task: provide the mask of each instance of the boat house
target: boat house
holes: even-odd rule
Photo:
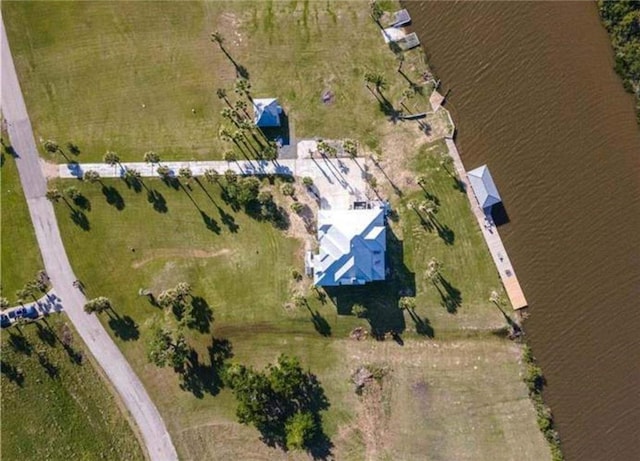
[[[483,165],[466,173],[476,198],[483,210],[490,210],[493,205],[501,202],[501,198],[487,166]]]

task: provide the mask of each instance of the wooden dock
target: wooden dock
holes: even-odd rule
[[[522,309],[528,305],[525,297],[512,265],[496,227],[493,222],[490,216],[486,216],[475,197],[465,169],[458,151],[452,136],[446,138],[446,143],[450,154],[453,159],[457,174],[459,179],[464,185],[473,213],[477,220],[499,274],[508,297],[514,309]],[[440,106],[439,110],[446,110]]]

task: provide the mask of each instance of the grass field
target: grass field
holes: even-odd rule
[[[232,99],[236,70],[233,63],[209,38],[210,33],[219,30],[226,39],[224,46],[237,65],[247,70],[254,97],[278,97],[288,115],[296,137],[358,137],[374,147],[381,138],[380,122],[385,119],[364,85],[363,75],[366,70],[375,70],[391,78],[396,65],[394,56],[382,45],[377,27],[369,17],[366,2],[145,2],[39,2],[35,3],[6,1],[1,7],[36,137],[56,140],[63,147],[70,141],[80,148],[79,161],[98,161],[107,149],[117,151],[123,160],[140,161],[144,152],[153,149],[168,159],[221,159],[222,152],[230,148],[217,138],[225,103],[216,97],[216,88],[226,88]],[[422,60],[416,51],[405,65],[405,71],[412,77],[413,62]],[[326,89],[334,94],[332,103],[324,104],[320,97]]]
[[[44,268],[25,199],[19,179],[18,171],[14,160],[8,153],[2,152],[2,166],[0,170],[0,220],[2,224],[0,228],[1,255],[0,264],[0,284],[2,293],[13,305],[16,301],[15,292],[23,287],[27,281],[32,280],[38,271]]]
[[[33,460],[37,459],[64,460],[74,459],[137,460],[144,459],[136,438],[112,395],[85,356],[86,352],[80,340],[66,323],[63,316],[51,316],[47,322],[22,326],[23,335],[14,327],[10,332],[2,331],[2,397],[1,401],[2,417],[2,458],[6,460]]]
[[[104,185],[59,180],[52,184],[61,189],[74,185],[87,197],[83,210],[72,217],[64,201],[55,206],[68,255],[89,296],[109,296],[117,314],[101,319],[147,387],[163,415],[182,459],[308,459],[306,454],[276,452],[260,442],[257,430],[236,423],[234,399],[209,363],[209,353],[222,339],[230,342],[235,361],[261,368],[283,352],[297,356],[321,381],[331,404],[324,416],[324,430],[332,440],[335,459],[546,459],[549,454],[520,376],[519,347],[505,338],[506,319],[488,299],[491,290],[500,290],[500,282],[465,198],[439,161],[445,122],[436,114],[421,131],[414,122],[393,121],[361,78],[366,70],[380,72],[389,80],[385,95],[396,104],[408,83],[396,70],[398,65],[368,14],[366,2],[291,2],[123,3],[3,3],[3,12],[38,136],[79,144],[81,162],[99,159],[107,148],[118,151],[123,160],[140,160],[143,152],[152,148],[167,159],[216,158],[225,147],[217,138],[222,102],[215,97],[216,87],[231,88],[236,72],[232,63],[207,37],[214,29],[222,32],[229,55],[248,71],[254,96],[278,96],[289,114],[295,136],[346,137],[357,139],[382,159],[369,169],[397,213],[389,228],[388,252],[392,274],[388,282],[357,289],[328,290],[326,300],[290,276],[292,267],[302,272],[304,246],[296,216],[290,216],[292,227],[285,231],[231,209],[222,199],[219,185],[193,183],[190,190],[169,187],[158,180],[147,180],[139,193],[117,180],[103,180]],[[184,390],[175,372],[148,364],[146,346],[152,329],[168,315],[137,293],[142,287],[157,293],[184,280],[192,284],[194,295],[201,298],[199,327],[188,331],[188,341],[198,355],[193,365],[195,380]],[[438,198],[440,231],[427,229],[406,205],[428,193]],[[359,397],[350,381],[351,373],[364,364],[385,367],[386,377]],[[423,277],[429,259],[434,256],[443,262],[444,292]],[[360,325],[381,338],[389,331],[397,332],[396,340],[351,340],[349,333]],[[422,74],[420,53],[409,53],[404,69],[411,80]],[[416,312],[403,312],[396,307],[401,294],[416,294]],[[369,309],[367,321],[347,314],[356,301]],[[290,301],[294,292],[306,293],[309,307],[294,307]],[[319,97],[327,89],[334,93],[333,103],[324,105]],[[425,91],[406,104],[424,103],[430,89]],[[416,183],[417,174],[428,176],[424,191]],[[279,202],[288,209],[288,199],[278,195]]]

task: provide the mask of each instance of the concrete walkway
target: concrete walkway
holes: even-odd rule
[[[47,293],[35,301],[29,302],[4,309],[0,312],[3,314],[9,314],[14,311],[25,308],[35,307],[40,316],[49,315],[47,314],[63,312],[64,308],[61,298],[58,297],[54,289],[50,289]]]
[[[321,209],[348,209],[352,202],[366,200],[366,186],[364,168],[365,158],[327,158],[318,156],[311,158],[270,160],[219,161],[160,162],[160,164],[151,164],[141,162],[134,162],[111,165],[103,163],[86,163],[62,164],[58,166],[58,177],[63,178],[82,178],[85,171],[92,170],[98,172],[102,178],[117,178],[122,176],[126,168],[137,170],[142,177],[152,177],[159,178],[157,171],[159,165],[169,168],[171,176],[178,176],[180,168],[189,168],[195,177],[203,176],[206,170],[213,169],[221,174],[230,169],[240,175],[285,175],[299,177],[307,176],[313,178],[315,190],[320,198]]]
[[[17,155],[15,159],[46,271],[57,294],[62,300],[69,318],[110,381],[136,423],[150,458],[154,461],[171,461],[179,459],[163,420],[137,376],[96,316],[87,314],[82,310],[87,298],[72,285],[76,279],[65,252],[52,205],[45,197],[47,186],[40,164],[31,125],[17,77],[3,22],[0,39],[2,71],[1,78],[1,103],[11,142]]]

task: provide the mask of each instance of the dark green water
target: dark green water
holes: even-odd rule
[[[595,2],[416,2],[405,2],[414,20],[412,29],[418,32],[430,62],[445,91],[451,90],[447,104],[458,126],[457,143],[468,170],[487,162],[503,198],[510,221],[500,230],[530,305],[530,317],[524,326],[549,383],[544,397],[553,409],[567,460],[640,460],[640,130],[636,124],[632,96],[623,91],[621,81],[612,69],[613,55],[605,29],[601,26]]]

